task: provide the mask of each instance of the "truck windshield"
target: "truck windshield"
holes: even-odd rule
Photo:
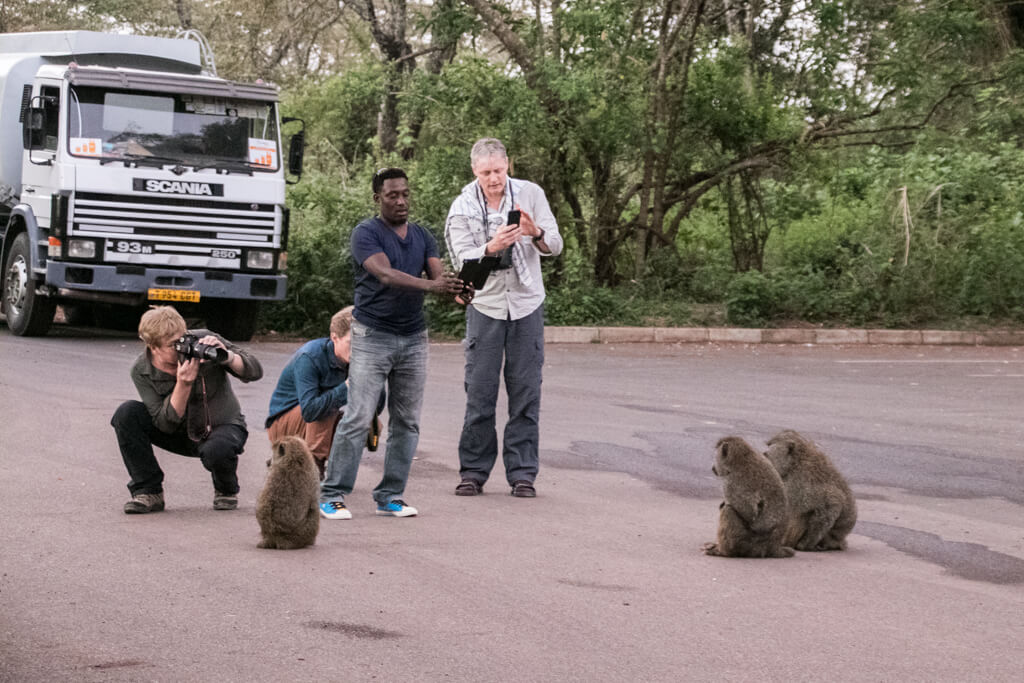
[[[190,95],[78,86],[71,88],[69,112],[69,151],[73,156],[94,157],[106,161],[147,162],[176,163],[235,171],[240,167],[260,171],[276,171],[280,164],[276,112],[274,103]]]

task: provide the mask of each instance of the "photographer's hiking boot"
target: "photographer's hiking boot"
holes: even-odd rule
[[[237,494],[232,494],[224,493],[215,490],[215,494],[213,502],[213,506],[215,510],[233,510],[237,508],[238,504]]]
[[[136,493],[131,497],[133,498],[124,505],[124,512],[127,514],[146,514],[146,513],[163,511],[165,508],[164,498],[162,493]]]

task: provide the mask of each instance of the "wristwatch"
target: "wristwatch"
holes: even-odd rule
[[[546,233],[545,233],[544,229],[540,229],[540,233],[532,238],[532,241],[535,243],[542,241],[544,238]]]

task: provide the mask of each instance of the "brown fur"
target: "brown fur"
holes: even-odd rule
[[[787,505],[781,478],[769,462],[740,437],[723,437],[717,444],[715,462],[712,471],[723,480],[724,501],[720,506],[720,516],[716,542],[703,544],[705,554],[728,557],[776,558],[793,557],[794,551],[783,544],[787,518]]]
[[[269,470],[266,482],[257,500],[256,516],[260,526],[262,538],[257,547],[271,549],[295,549],[314,544],[319,530],[319,503],[320,483],[318,470],[311,452],[303,439],[290,435],[272,444],[272,457],[268,462]]]
[[[842,550],[846,548],[846,537],[856,524],[857,512],[855,499],[846,481],[826,455],[812,442],[792,430],[785,430],[774,436],[768,443],[769,447],[765,455],[779,473],[785,486],[789,507],[790,520],[785,543],[803,551]]]

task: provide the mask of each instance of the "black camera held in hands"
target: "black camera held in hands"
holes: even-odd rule
[[[228,361],[228,351],[223,348],[200,343],[197,336],[192,334],[185,334],[175,342],[174,347],[179,356],[179,361],[183,362],[188,359],[193,358],[212,361],[223,364]]]

